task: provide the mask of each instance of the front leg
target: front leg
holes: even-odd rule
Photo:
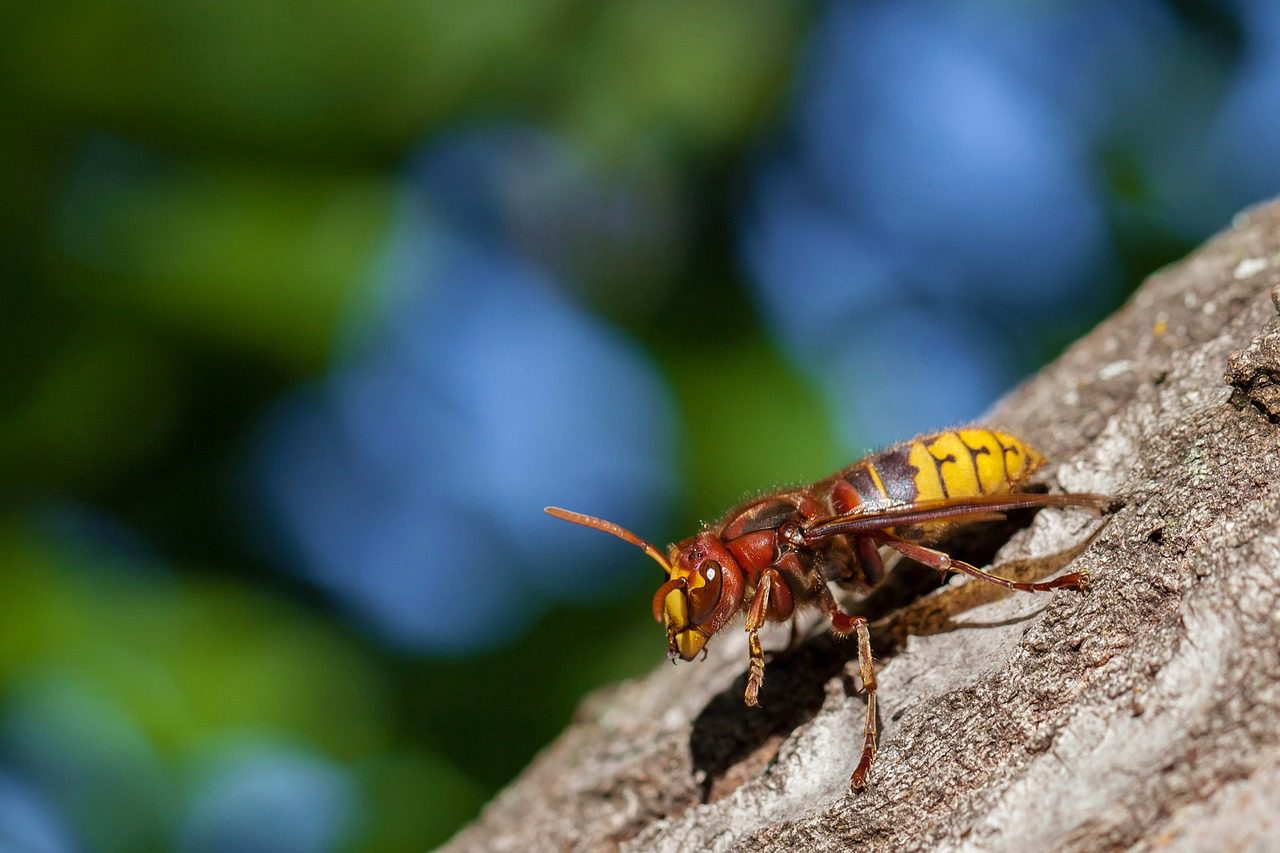
[[[745,704],[753,707],[758,705],[758,694],[763,682],[765,662],[758,632],[770,614],[777,618],[786,618],[791,612],[791,594],[776,568],[770,567],[763,572],[748,610],[745,629],[748,633],[750,658],[748,679],[744,697]]]
[[[753,630],[749,632],[749,650],[750,658],[748,679],[744,697],[745,704],[750,707],[758,707],[758,694],[763,682],[765,666],[762,649],[757,632]]]

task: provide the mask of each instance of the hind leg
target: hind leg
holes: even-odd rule
[[[943,572],[960,572],[996,585],[1009,589],[1028,592],[1047,591],[1058,589],[1083,589],[1087,578],[1082,573],[1072,572],[1046,582],[1033,583],[1017,582],[991,574],[967,563],[953,558],[941,551],[884,535],[879,538],[889,547],[911,559]]]

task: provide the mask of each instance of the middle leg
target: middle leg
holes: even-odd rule
[[[877,725],[877,685],[867,620],[861,616],[851,616],[842,612],[824,582],[819,591],[819,603],[831,622],[833,632],[840,636],[856,635],[857,640],[860,677],[867,695],[867,708],[864,726],[864,740],[862,753],[859,762],[851,776],[850,789],[856,791],[863,789],[876,751]]]

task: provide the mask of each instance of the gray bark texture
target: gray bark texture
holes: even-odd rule
[[[713,639],[707,661],[674,667],[664,662],[646,678],[604,690],[586,700],[567,730],[449,844],[448,850],[943,850],[1280,849],[1280,319],[1280,203],[1250,210],[1192,256],[1153,275],[1119,311],[995,407],[984,422],[1023,436],[1050,459],[1040,478],[1050,489],[1116,495],[1123,503],[1102,519],[1080,510],[1044,510],[984,552],[982,543],[955,546],[1007,576],[1037,577],[1071,568],[1089,573],[1089,589],[1026,595],[959,578],[910,602],[920,568],[900,565],[886,590],[848,605],[872,616],[881,701],[879,751],[865,791],[851,794],[847,782],[860,752],[865,705],[852,642],[834,640],[812,619],[798,648],[771,656],[758,709],[742,705],[748,654],[743,631],[731,626]],[[766,651],[787,646],[785,628],[763,635]]]

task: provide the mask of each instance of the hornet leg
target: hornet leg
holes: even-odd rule
[[[763,625],[770,610],[770,604],[776,590],[780,596],[783,592],[783,582],[777,570],[771,567],[763,572],[754,596],[749,607],[745,628],[748,633],[750,658],[748,680],[744,697],[745,704],[753,707],[758,705],[758,694],[763,682],[765,665],[763,653],[757,633]]]
[[[874,587],[884,579],[885,573],[885,568],[876,543],[871,537],[864,536],[856,539],[856,552],[867,584]]]
[[[1064,589],[1082,589],[1086,581],[1085,575],[1078,572],[1069,573],[1049,581],[1036,583],[1027,583],[1014,581],[991,574],[960,560],[956,560],[941,551],[894,538],[884,537],[883,540],[886,545],[911,559],[943,572],[955,571],[972,576],[1008,589],[1030,592]]]
[[[823,583],[820,590],[820,605],[830,618],[833,632],[840,636],[856,635],[857,639],[860,676],[867,695],[867,710],[864,728],[864,744],[860,760],[850,779],[850,790],[857,791],[866,787],[866,779],[876,751],[877,719],[876,679],[867,620],[860,616],[849,616],[840,610],[829,589]]]

